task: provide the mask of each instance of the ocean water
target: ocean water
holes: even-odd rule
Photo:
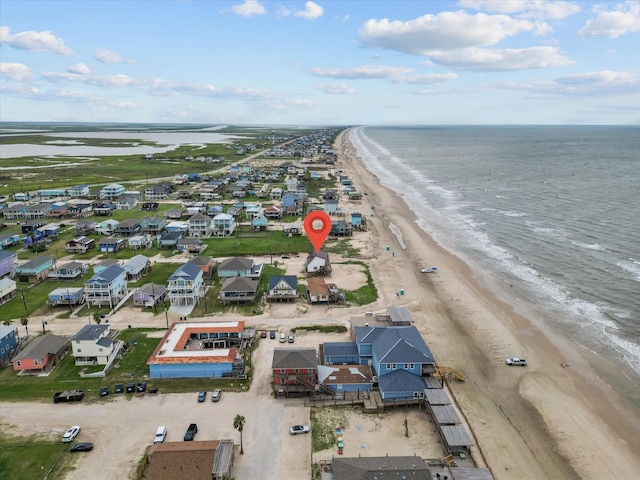
[[[502,300],[524,302],[546,324],[561,329],[575,342],[616,363],[636,387],[640,382],[640,127],[606,126],[454,126],[448,127],[360,127],[350,129],[349,138],[366,166],[387,187],[400,194],[417,216],[419,225],[445,248],[465,260]]]

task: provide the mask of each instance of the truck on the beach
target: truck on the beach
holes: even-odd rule
[[[65,391],[56,392],[53,397],[53,403],[59,403],[74,402],[83,400],[84,396],[84,392],[81,390],[69,390]]]

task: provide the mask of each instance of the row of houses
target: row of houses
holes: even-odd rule
[[[105,365],[113,361],[121,343],[115,339],[115,332],[111,332],[109,324],[97,325],[92,324],[83,326],[72,338],[64,336],[49,334],[39,335],[32,340],[12,358],[12,364],[14,371],[24,374],[28,374],[48,372],[53,368],[70,352],[77,366],[96,365]],[[9,333],[13,332],[15,338],[18,328],[10,326],[0,330],[2,344],[10,337]]]
[[[367,393],[377,388],[383,401],[422,399],[433,375],[437,372],[435,358],[413,323],[407,310],[402,307],[390,307],[387,312],[395,321],[384,325],[352,324],[350,342],[328,342],[321,345],[319,351],[315,348],[275,348],[272,361],[272,379],[273,393],[278,397],[324,394],[342,395],[346,392]],[[242,371],[242,361],[237,350],[244,340],[252,338],[256,331],[245,328],[244,321],[232,322],[193,322],[172,324],[147,362],[151,378],[216,377],[232,376]]]

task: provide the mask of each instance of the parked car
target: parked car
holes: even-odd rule
[[[200,391],[198,394],[198,402],[204,402],[206,398],[206,391]]]
[[[154,386],[149,388],[149,393],[152,394],[158,393],[158,387],[157,387]]]
[[[103,397],[108,396],[109,394],[109,390],[108,386],[104,386],[100,387],[100,396]]]
[[[292,435],[296,435],[298,434],[305,433],[305,434],[310,432],[310,427],[306,425],[295,425],[290,427],[289,432]]]
[[[126,386],[126,391],[127,393],[131,393],[135,392],[136,386],[135,382],[128,382]]]
[[[212,393],[211,399],[213,402],[217,402],[220,400],[221,396],[221,389],[214,389]]]
[[[198,431],[197,426],[195,423],[191,423],[193,424],[190,424],[184,436],[184,441],[193,441],[197,432]]]
[[[288,343],[294,343],[294,335],[292,334],[288,336]]]
[[[526,366],[527,364],[526,360],[521,358],[511,357],[513,358],[507,358],[506,360],[506,364],[512,366]]]
[[[78,435],[81,429],[81,427],[76,425],[69,428],[65,433],[62,438],[62,442],[64,443],[68,443],[72,442],[74,438]]]
[[[266,330],[262,330],[260,333],[260,337],[262,338],[266,338],[267,336],[267,332]]]
[[[124,386],[122,383],[118,383],[115,385],[114,392],[117,393],[123,393],[124,391]]]
[[[53,398],[54,403],[60,403],[80,401],[84,398],[84,391],[80,390],[69,390],[67,391],[55,392]]]
[[[270,339],[275,339],[276,337],[276,332],[275,330],[271,330],[270,333]]]
[[[281,333],[280,336],[280,343],[285,343],[286,341],[286,335],[283,333]]]
[[[142,381],[138,383],[137,388],[137,392],[145,392],[147,387],[147,385],[145,381]]]
[[[94,444],[89,442],[79,442],[75,444],[68,450],[71,452],[87,452],[92,450],[94,446]]]
[[[166,426],[159,426],[157,429],[154,439],[154,444],[163,443],[167,433],[167,429]]]

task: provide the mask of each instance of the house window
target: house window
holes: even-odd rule
[[[404,364],[404,368],[406,371],[409,367],[409,364],[407,363]]]
[[[81,349],[77,349],[77,352],[80,353],[81,351]]]
[[[415,363],[410,363],[410,369],[413,369],[411,370],[415,369]]]
[[[335,387],[339,390],[342,390],[343,386],[342,384],[339,384]]]
[[[294,372],[297,374],[300,373],[300,369],[296,368],[295,370],[294,368]]]
[[[34,365],[38,365],[39,363],[39,361],[38,360],[34,360]]]
[[[397,364],[393,363],[392,365],[391,363],[391,369],[393,370],[397,369]]]
[[[19,368],[21,365],[21,361],[16,361],[16,364]]]

